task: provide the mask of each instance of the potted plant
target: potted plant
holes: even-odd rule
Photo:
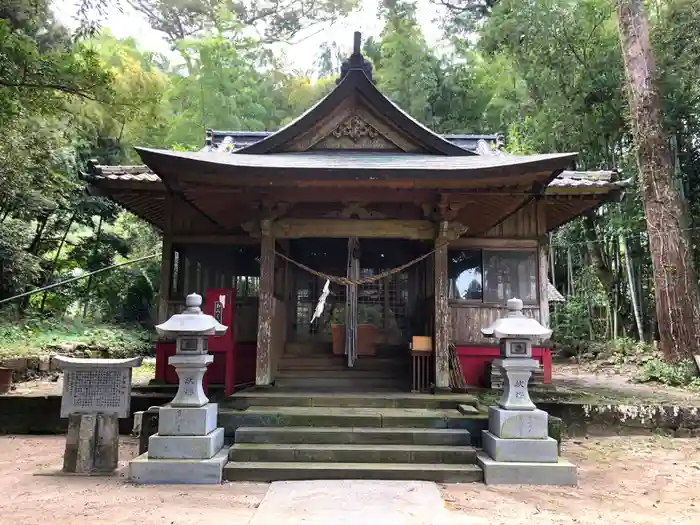
[[[358,311],[357,342],[357,356],[371,356],[376,355],[378,335],[378,327],[381,323],[381,313],[378,305],[358,304]]]
[[[345,351],[345,309],[343,305],[339,305],[334,308],[331,321],[332,350],[334,355],[344,355]]]
[[[375,355],[378,337],[378,327],[381,322],[381,314],[378,306],[374,305],[358,304],[357,347],[357,356],[364,356]],[[342,305],[335,308],[333,314],[331,324],[333,353],[336,355],[345,355],[345,307]]]

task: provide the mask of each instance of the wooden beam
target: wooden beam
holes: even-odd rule
[[[224,245],[252,245],[259,244],[261,240],[245,235],[215,234],[173,234],[172,241],[175,244],[201,244]]]
[[[429,221],[417,220],[396,220],[326,219],[283,219],[272,223],[272,236],[278,238],[306,238],[310,237],[337,238],[348,238],[352,237],[365,238],[400,238],[416,240],[426,240],[435,238],[435,224]]]
[[[168,300],[170,299],[171,281],[173,260],[172,239],[173,207],[172,193],[168,192],[165,195],[165,221],[162,239],[162,250],[159,287],[159,297],[158,322],[162,323],[167,320],[168,310]]]
[[[501,249],[528,249],[533,250],[538,247],[538,240],[533,238],[532,239],[522,238],[517,239],[507,238],[498,238],[490,237],[486,238],[470,237],[466,237],[449,242],[449,248]]]
[[[435,304],[434,308],[435,320],[434,341],[435,363],[435,387],[437,391],[449,389],[449,338],[450,322],[448,296],[448,250],[446,245],[436,251],[434,255],[434,278],[435,282],[434,297]],[[443,221],[440,226],[436,243],[443,243],[449,228],[448,221]]]
[[[259,309],[256,363],[256,386],[270,386],[273,380],[272,373],[273,350],[272,345],[272,335],[274,308],[274,286],[275,240],[271,233],[271,220],[262,220],[261,225],[260,286],[259,291]]]

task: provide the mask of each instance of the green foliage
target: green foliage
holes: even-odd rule
[[[133,146],[150,146],[192,151],[201,149],[204,129],[273,130],[292,121],[332,89],[347,42],[329,43],[320,50],[316,71],[291,73],[284,70],[270,42],[286,41],[312,25],[328,23],[360,3],[354,0],[307,0],[285,3],[136,0],[128,2],[147,16],[152,28],[165,34],[179,60],[172,61],[139,48],[132,39],[120,40],[102,30],[85,40],[75,39],[53,19],[47,1],[11,0],[0,7],[0,273],[0,299],[159,250],[159,233],[101,198],[87,196],[81,174],[92,157],[105,164],[140,163]],[[579,150],[578,169],[619,169],[624,177],[634,178],[636,167],[628,123],[623,71],[613,3],[602,0],[440,0],[448,6],[444,40],[451,48],[437,50],[428,45],[411,0],[382,0],[380,13],[385,25],[378,38],[365,40],[364,53],[373,64],[376,85],[410,115],[441,133],[504,133],[507,137],[506,152],[518,154]],[[630,295],[637,294],[645,339],[653,336],[654,294],[642,199],[634,186],[623,203],[607,203],[593,216],[564,225],[553,237],[554,280],[567,299],[551,317],[556,341],[569,352],[610,355],[622,362],[646,351],[646,345],[619,338],[611,343],[613,318],[617,315],[618,334],[637,334]],[[700,80],[695,71],[700,60],[700,0],[673,0],[655,4],[652,33],[660,68],[666,126],[678,143],[679,184],[687,198],[694,228],[700,215]],[[158,258],[133,266],[126,266],[14,304],[13,308],[62,316],[85,312],[87,319],[150,324],[158,281]],[[625,237],[635,282],[628,282],[620,238]],[[87,1],[83,5],[106,5],[106,0]]]
[[[82,45],[72,42],[69,33],[54,21],[47,0],[26,1],[20,0],[11,0],[0,9],[0,126],[5,126],[14,118],[28,117],[28,111],[52,115],[68,101],[76,97],[108,101],[111,95],[110,76],[100,65],[96,53]]]
[[[612,362],[619,365],[631,363],[636,364],[644,364],[656,359],[658,354],[653,346],[643,341],[640,341],[626,337],[623,337],[606,342],[607,352]]]
[[[677,364],[672,364],[665,362],[662,358],[657,357],[646,362],[641,369],[639,374],[636,379],[638,382],[656,382],[670,386],[689,386],[693,388],[700,388],[700,380],[697,376],[697,368],[694,362],[690,361],[683,361]]]
[[[126,325],[118,326],[106,324],[49,318],[30,317],[21,319],[5,318],[0,325],[0,357],[41,355],[56,352],[61,344],[74,343],[65,347],[75,347],[98,353],[97,357],[104,354],[117,358],[149,354],[153,349],[149,332],[139,327]]]

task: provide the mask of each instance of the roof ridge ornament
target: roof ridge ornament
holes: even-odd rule
[[[366,60],[362,54],[361,47],[361,33],[357,30],[354,34],[353,52],[351,56],[342,63],[341,68],[341,73],[335,83],[338,84],[353,70],[362,70],[369,80],[373,82],[372,71],[372,64]]]

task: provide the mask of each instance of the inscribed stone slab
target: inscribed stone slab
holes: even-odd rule
[[[217,409],[218,405],[215,403],[209,403],[201,407],[173,407],[167,406],[160,408],[159,412],[158,429],[158,434],[162,436],[199,436],[206,435],[213,431],[216,427],[217,421]]]
[[[71,414],[88,413],[116,414],[120,418],[129,417],[131,386],[131,368],[87,368],[73,369],[65,368],[61,409],[61,417],[67,417]]]

